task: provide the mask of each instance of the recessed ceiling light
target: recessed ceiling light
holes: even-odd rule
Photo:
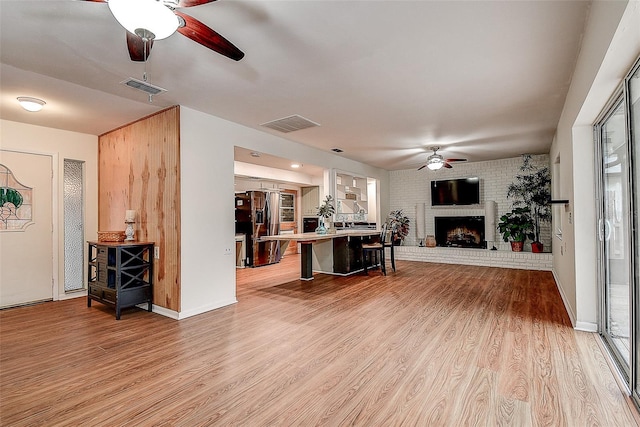
[[[249,154],[253,157],[260,157],[260,153],[254,151]]]
[[[292,163],[291,166],[291,168],[301,168],[302,166],[302,164],[296,163]]]
[[[332,148],[331,151],[338,153],[344,152],[343,151],[343,150],[339,148]]]
[[[40,99],[31,97],[18,97],[17,99],[21,106],[26,110],[30,112],[37,112],[41,110],[45,106],[46,102]]]

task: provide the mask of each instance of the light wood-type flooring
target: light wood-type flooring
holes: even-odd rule
[[[238,304],[179,321],[134,308],[123,312],[121,321],[115,321],[113,310],[95,302],[90,309],[83,298],[0,311],[0,425],[5,426],[316,426],[638,426],[627,399],[618,386],[595,334],[573,331],[550,272],[398,261],[398,270],[383,277],[378,270],[345,278],[318,274],[312,282],[299,281],[299,256],[287,256],[280,265],[238,270]],[[217,286],[214,273],[209,286]]]

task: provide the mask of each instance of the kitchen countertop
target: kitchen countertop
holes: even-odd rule
[[[313,241],[334,239],[338,237],[361,236],[368,236],[377,235],[381,232],[378,230],[372,230],[357,229],[353,230],[339,230],[334,234],[319,234],[314,232],[308,233],[301,233],[281,235],[263,236],[260,238],[263,240],[289,240],[300,241]]]
[[[334,246],[331,241],[333,239],[347,237],[358,237],[375,236],[380,234],[380,230],[349,229],[351,230],[338,230],[333,234],[319,234],[314,232],[266,236],[262,236],[260,240],[289,241],[293,241],[301,244],[301,280],[313,280],[313,271],[332,274],[334,271]]]

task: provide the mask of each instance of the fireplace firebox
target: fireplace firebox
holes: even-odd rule
[[[486,248],[486,243],[484,234],[485,228],[485,220],[484,216],[455,216],[451,217],[435,217],[435,234],[437,246],[446,247],[471,248]]]

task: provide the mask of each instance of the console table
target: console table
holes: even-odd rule
[[[87,304],[90,308],[92,300],[115,307],[115,316],[119,321],[122,309],[144,303],[148,304],[147,311],[152,312],[153,253],[154,249],[154,242],[102,242],[88,241],[89,252],[88,277],[88,295]]]

